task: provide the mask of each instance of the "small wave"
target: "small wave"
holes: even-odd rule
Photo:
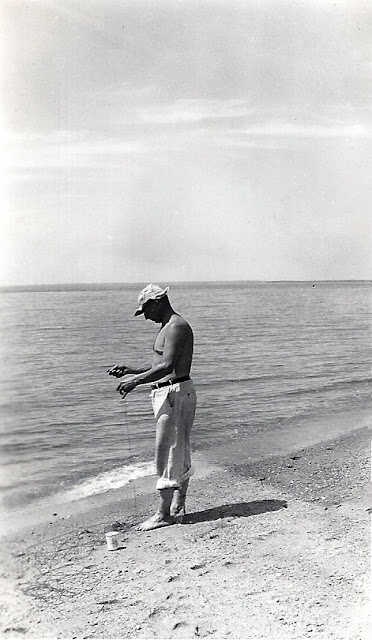
[[[346,388],[346,389],[354,385],[356,386],[358,385],[362,386],[371,383],[371,378],[363,378],[361,379],[353,379],[336,381],[332,383],[328,384],[320,385],[316,387],[304,388],[293,389],[282,393],[281,395],[285,396],[292,395],[313,394],[315,392],[324,392]]]
[[[38,329],[39,332],[46,331],[50,331],[61,330],[65,329],[65,327],[60,325],[61,326],[40,326]]]
[[[88,479],[69,490],[58,496],[65,502],[71,502],[106,492],[111,490],[120,488],[126,485],[132,480],[142,477],[153,475],[155,473],[154,462],[144,462],[131,465],[105,472],[93,478]]]
[[[214,387],[224,387],[229,384],[238,384],[256,382],[264,382],[272,380],[280,379],[282,380],[286,379],[290,379],[294,376],[289,375],[277,374],[264,374],[264,375],[248,377],[236,378],[224,378],[219,380],[203,381],[196,381],[197,388],[202,387],[207,387],[212,385]]]

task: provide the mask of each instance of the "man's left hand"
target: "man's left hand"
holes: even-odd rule
[[[131,378],[131,379],[123,381],[118,385],[117,390],[121,394],[123,398],[137,386],[136,384],[136,380],[135,378]]]

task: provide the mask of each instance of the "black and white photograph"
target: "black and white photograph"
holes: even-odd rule
[[[49,640],[193,639],[230,640],[367,640],[371,628],[372,256],[372,3],[368,0],[0,0],[1,133],[0,300],[0,639]]]

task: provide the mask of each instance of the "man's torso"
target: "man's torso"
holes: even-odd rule
[[[193,351],[193,333],[189,324],[178,314],[174,314],[166,325],[162,327],[157,336],[154,343],[153,366],[160,364],[163,360],[164,349],[170,327],[177,323],[180,334],[180,338],[178,342],[174,363],[174,368],[172,373],[162,378],[162,382],[170,379],[182,377],[190,373]]]

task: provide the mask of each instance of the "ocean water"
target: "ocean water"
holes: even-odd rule
[[[9,290],[0,292],[1,369],[0,384],[1,416],[1,494],[3,509],[7,512],[54,498],[71,501],[125,485],[130,479],[153,473],[154,425],[148,387],[139,387],[123,401],[116,391],[117,380],[107,375],[107,369],[114,364],[149,364],[157,325],[133,316],[140,285],[99,285]],[[172,304],[192,325],[196,337],[192,375],[198,392],[198,407],[193,432],[193,449],[203,449],[265,430],[279,430],[302,421],[347,411],[360,411],[371,407],[371,282],[232,282],[228,283],[174,283],[169,290]]]

